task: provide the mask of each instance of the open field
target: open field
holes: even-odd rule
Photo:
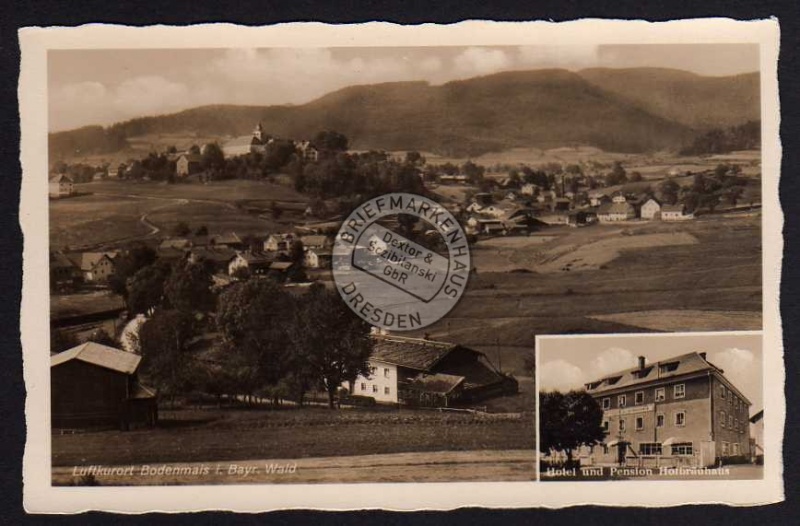
[[[162,485],[300,483],[430,482],[527,481],[536,479],[536,452],[532,450],[498,450],[494,451],[477,451],[402,453],[374,455],[252,460],[232,462],[198,462],[132,466],[130,473],[95,476],[95,481],[101,485]],[[69,485],[79,480],[72,467],[54,467],[52,473],[53,485]],[[170,469],[170,474],[150,474],[152,469],[163,467]],[[289,467],[291,472],[276,472],[275,467]],[[131,469],[129,465],[116,467]]]
[[[305,206],[305,197],[286,186],[254,181],[231,180],[200,184],[187,184],[141,183],[122,181],[94,182],[75,186],[78,191],[86,194],[67,199],[50,201],[50,240],[53,247],[89,247],[157,235],[166,235],[175,224],[182,221],[194,229],[202,225],[207,226],[211,234],[233,231],[243,234],[254,233],[264,234],[272,231],[290,229],[292,221]],[[238,206],[242,203],[249,203],[260,200],[267,203],[276,202],[285,210],[278,222],[268,215],[250,213]]]
[[[563,246],[589,244],[593,237],[630,228],[615,226],[551,229],[555,237],[543,244],[540,239],[516,250],[501,249],[505,259],[492,256],[493,250],[482,250],[480,240],[472,253],[478,275],[473,275],[461,301],[447,317],[424,330],[433,338],[456,341],[485,352],[496,365],[501,362],[504,370],[523,375],[523,357],[532,352],[536,334],[602,333],[684,329],[699,331],[724,330],[748,330],[761,325],[762,302],[760,216],[721,216],[717,215],[679,224],[642,222],[631,237],[673,232],[688,235],[698,241],[693,243],[621,250],[618,255],[596,270],[547,272],[539,273],[536,265],[526,272],[503,272],[511,266],[508,260],[551,250],[557,253]],[[693,312],[691,321],[681,312]],[[521,243],[530,238],[520,237]]]
[[[206,409],[162,412],[163,419],[157,428],[121,432],[114,430],[52,436],[52,461],[54,466],[105,464],[109,465],[169,462],[220,461],[385,454],[406,452],[535,449],[535,431],[532,413],[512,415],[484,415],[415,410],[332,410],[311,407],[302,409],[291,408],[278,410]]]

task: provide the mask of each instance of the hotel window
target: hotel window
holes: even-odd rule
[[[635,420],[635,428],[637,431],[645,429],[644,428],[644,418],[642,417],[636,417]]]
[[[665,399],[665,389],[663,388],[659,388],[655,389],[655,401],[657,402],[666,400]]]
[[[732,414],[731,414],[729,415],[728,416],[728,426],[730,429],[734,429],[734,418]]]
[[[372,385],[372,392],[374,393],[378,393],[378,386],[376,385]]]
[[[607,432],[609,429],[609,422],[608,420],[604,420],[602,426],[603,430]]]
[[[729,452],[729,443],[723,441],[722,444],[722,453],[721,451],[722,456],[727,456]]]
[[[383,371],[385,379],[390,377],[390,369],[388,368],[384,368]]]
[[[729,395],[728,402],[729,406],[733,407],[733,402],[734,396],[732,392],[733,391],[729,391]]]
[[[369,369],[369,371],[370,375],[374,375],[376,373],[377,369],[378,368],[374,366],[370,366]]]
[[[625,430],[625,419],[620,419],[619,422],[619,428],[620,432],[624,432]]]
[[[726,397],[726,388],[724,385],[720,385],[720,395],[722,399],[725,399]]]
[[[361,391],[365,391],[366,389],[366,385],[365,383],[361,383]]]
[[[610,398],[604,398],[602,401],[602,405],[603,409],[610,409],[611,405]]]
[[[618,407],[620,407],[621,408],[626,406],[626,395],[619,395],[618,398]]]
[[[644,403],[644,393],[643,391],[639,391],[635,393],[635,405],[640,405]]]
[[[684,411],[677,411],[675,414],[675,425],[678,426],[684,426],[686,422],[686,412]]]
[[[725,411],[720,411],[720,426],[723,428],[727,427],[726,426],[726,415]]]
[[[693,455],[693,448],[692,443],[688,442],[684,443],[676,443],[672,445],[672,455],[685,455],[689,456]]]
[[[390,387],[386,386],[385,388],[384,386],[384,393],[385,395],[389,395],[390,393]]]
[[[734,456],[738,456],[740,453],[740,444],[738,443],[734,443],[732,446]]]
[[[659,443],[640,443],[639,448],[639,455],[662,455],[662,445]]]
[[[656,416],[656,427],[660,428],[665,426],[665,415],[662,413],[658,413]]]
[[[685,384],[676,384],[674,387],[673,396],[675,399],[684,398],[685,396]]]

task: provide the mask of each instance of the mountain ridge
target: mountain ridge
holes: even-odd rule
[[[259,120],[267,133],[284,137],[309,138],[322,129],[334,129],[349,136],[352,147],[359,149],[423,150],[450,155],[471,155],[517,147],[595,146],[608,151],[633,152],[679,149],[705,131],[759,119],[758,73],[709,78],[686,71],[661,68],[592,68],[574,71],[555,69],[510,71],[433,85],[423,80],[347,86],[300,105],[249,105],[215,104],[196,107],[170,114],[136,118],[106,127],[90,127],[53,133],[49,136],[51,159],[67,156],[72,152],[113,151],[124,148],[128,139],[142,135],[188,131],[221,138],[248,134]]]

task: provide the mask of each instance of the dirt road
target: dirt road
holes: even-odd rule
[[[503,450],[499,451],[456,451],[291,459],[250,460],[244,461],[149,464],[143,465],[54,467],[52,471],[53,485],[68,485],[80,480],[81,476],[91,473],[100,485],[183,485],[218,484],[401,482],[484,481],[522,481],[535,480],[536,452],[531,450]]]

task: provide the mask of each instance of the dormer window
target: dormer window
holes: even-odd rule
[[[659,373],[664,374],[674,372],[678,369],[679,364],[678,360],[674,362],[671,362],[660,364],[659,369]]]

